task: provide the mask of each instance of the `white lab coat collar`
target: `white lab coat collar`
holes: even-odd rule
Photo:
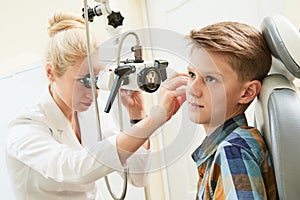
[[[56,103],[51,95],[49,88],[49,84],[45,93],[41,98],[39,102],[45,115],[49,121],[48,121],[51,126],[56,129],[57,132],[61,134],[65,134],[69,138],[68,143],[68,145],[72,147],[72,148],[81,149],[82,147],[70,125],[70,124],[62,111]]]

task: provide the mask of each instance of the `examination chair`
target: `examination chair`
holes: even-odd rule
[[[262,89],[257,99],[254,114],[254,122],[263,135],[272,155],[272,161],[274,166],[279,199],[282,200],[295,200],[300,198],[300,112],[299,89],[296,85],[296,79],[300,77],[300,33],[284,16],[276,15],[264,19],[262,24],[261,29],[273,56],[273,61],[270,73],[263,81]]]

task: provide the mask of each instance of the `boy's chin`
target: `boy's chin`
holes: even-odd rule
[[[194,123],[197,124],[202,124],[202,123],[201,119],[199,115],[196,115],[189,113],[189,120]]]

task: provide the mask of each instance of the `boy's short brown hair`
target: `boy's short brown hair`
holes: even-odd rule
[[[222,54],[224,57],[224,61],[229,64],[239,77],[239,81],[259,80],[260,82],[268,73],[272,63],[272,59],[270,51],[261,33],[255,28],[249,25],[237,22],[220,22],[205,27],[199,30],[192,30],[189,36],[193,43],[209,51]]]

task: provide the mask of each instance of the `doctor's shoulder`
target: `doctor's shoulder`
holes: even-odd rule
[[[49,120],[46,114],[39,104],[33,104],[25,107],[21,108],[19,112],[12,117],[9,122],[8,125],[9,134],[18,130],[22,130],[22,128],[28,127],[32,127],[33,130],[36,125],[41,126],[46,125]],[[20,135],[22,131],[20,131]]]

